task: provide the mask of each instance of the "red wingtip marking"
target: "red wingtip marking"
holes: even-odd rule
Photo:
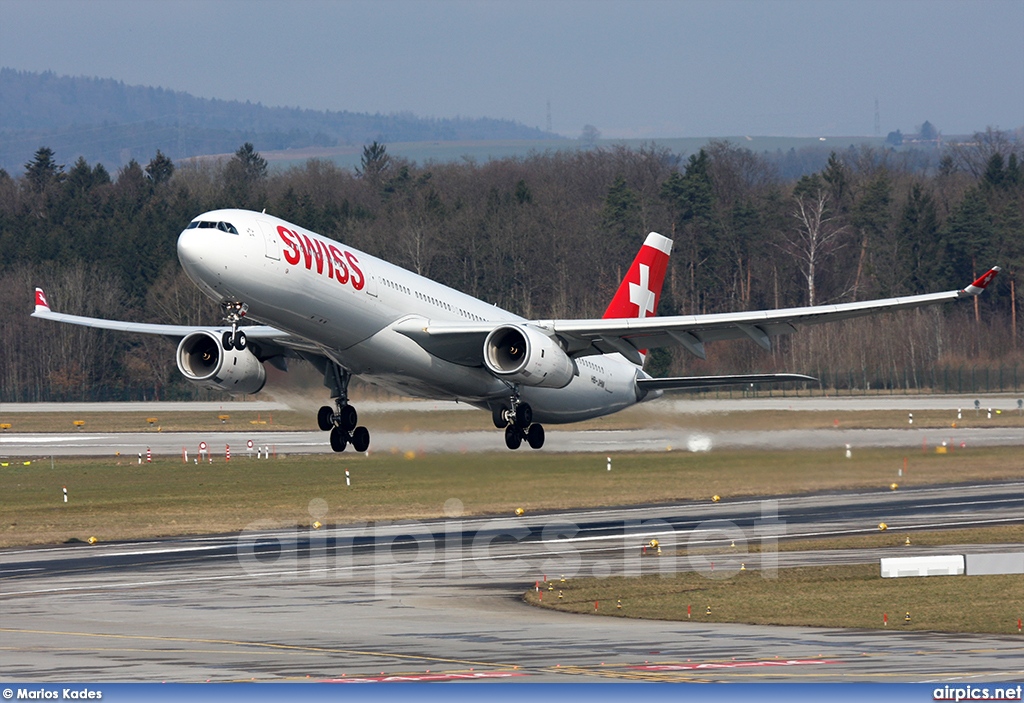
[[[36,287],[35,292],[35,305],[43,307],[49,309],[49,305],[47,301],[44,293],[42,289]]]
[[[985,289],[997,275],[999,271],[999,267],[994,267],[986,272],[971,284],[974,287]]]

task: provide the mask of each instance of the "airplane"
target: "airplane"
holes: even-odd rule
[[[347,394],[352,375],[401,395],[463,402],[490,412],[509,449],[518,449],[524,441],[535,450],[545,445],[544,423],[570,423],[607,415],[661,396],[667,390],[792,381],[816,381],[810,376],[790,373],[654,378],[643,370],[646,350],[673,345],[704,360],[707,342],[746,338],[770,351],[772,337],[792,333],[800,326],[940,303],[981,294],[1001,269],[995,266],[962,290],[813,307],[696,315],[655,317],[673,241],[655,232],[648,234],[601,319],[527,319],[264,212],[225,208],[200,214],[178,235],[177,254],[186,275],[206,294],[221,305],[225,325],[210,327],[124,322],[52,312],[43,289],[36,288],[34,317],[95,328],[158,335],[178,340],[176,366],[189,382],[238,395],[260,392],[266,381],[264,362],[286,371],[288,358],[306,359],[321,372],[334,404],[320,407],[316,421],[335,451],[367,451],[371,440]]]

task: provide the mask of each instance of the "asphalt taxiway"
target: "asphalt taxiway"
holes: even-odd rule
[[[721,550],[717,570],[736,568],[739,560],[769,576],[773,568],[830,561],[874,563],[879,555],[869,550],[746,553],[747,545],[800,535],[830,535],[874,531],[881,520],[898,530],[961,525],[1020,523],[1024,517],[1024,483],[991,484],[568,512],[517,518],[464,518],[457,500],[445,504],[447,520],[266,531],[256,524],[240,534],[89,546],[73,545],[0,551],[0,655],[5,679],[41,681],[230,681],[339,680],[344,681],[493,679],[527,681],[905,681],[1018,680],[1024,676],[1024,641],[1018,636],[957,635],[902,631],[898,626],[874,631],[795,627],[762,627],[699,622],[665,622],[564,614],[525,606],[520,596],[538,580],[706,568],[706,562],[673,555],[675,543]],[[311,518],[342,522],[344,507],[310,502]],[[957,545],[942,552],[1019,551],[1024,545]],[[639,546],[655,535],[666,548],[663,557],[643,557]],[[905,556],[936,551],[907,546]]]

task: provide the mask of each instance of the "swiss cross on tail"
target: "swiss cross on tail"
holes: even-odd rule
[[[603,319],[642,318],[653,316],[656,312],[669,260],[672,244],[672,240],[653,232],[647,236],[643,245],[635,258],[603,316]],[[647,354],[645,350],[640,350],[641,355]]]

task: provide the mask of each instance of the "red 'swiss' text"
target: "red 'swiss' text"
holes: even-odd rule
[[[327,243],[278,225],[277,230],[284,245],[283,252],[286,261],[293,266],[302,263],[307,270],[314,270],[321,275],[325,275],[343,285],[349,284],[356,290],[363,290],[365,283],[365,277],[358,265],[358,259],[349,251],[344,251],[334,244]]]

